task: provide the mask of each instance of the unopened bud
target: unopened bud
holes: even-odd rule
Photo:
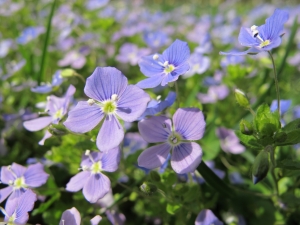
[[[269,155],[268,151],[262,150],[256,157],[253,165],[252,172],[253,183],[255,184],[259,182],[266,177],[267,174],[269,169]]]
[[[150,183],[146,182],[145,182],[140,186],[140,190],[146,194],[148,195],[152,195],[153,193],[157,192],[157,187],[154,185]]]
[[[239,125],[240,127],[241,134],[242,133],[246,135],[252,135],[253,133],[253,128],[252,124],[247,121],[243,119],[242,119]]]
[[[69,133],[67,129],[62,125],[58,124],[51,124],[48,129],[49,132],[53,135],[57,136],[61,136],[65,135]]]
[[[61,71],[61,76],[64,78],[71,77],[75,75],[77,73],[72,69],[65,69]]]
[[[250,107],[250,103],[248,99],[245,94],[245,93],[238,89],[235,89],[235,96],[236,100],[240,106],[245,107],[243,108],[249,109]]]

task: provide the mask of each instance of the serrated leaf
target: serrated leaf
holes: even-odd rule
[[[282,146],[293,145],[299,143],[300,143],[300,129],[296,129],[298,130],[294,130],[288,133],[287,132],[287,137],[285,141],[283,142],[276,142],[274,143],[278,146]]]
[[[235,133],[242,143],[248,147],[254,150],[259,150],[263,149],[263,146],[259,143],[258,143],[257,139],[250,135],[245,135],[243,134],[239,131],[235,131]]]
[[[296,130],[300,128],[300,118],[299,118],[295,120],[290,122],[290,123],[287,124],[281,129],[287,133],[291,131]]]

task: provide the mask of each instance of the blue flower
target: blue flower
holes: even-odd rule
[[[256,54],[262,51],[269,51],[274,48],[278,47],[281,43],[281,36],[283,35],[284,23],[288,21],[289,16],[288,12],[284,10],[276,9],[271,17],[266,19],[266,23],[260,26],[253,25],[249,28],[242,27],[240,31],[238,39],[241,45],[246,46],[251,48],[246,51],[242,52],[231,52],[227,53],[223,52],[220,52],[221,55],[237,55]]]
[[[17,39],[17,43],[22,45],[26,44],[32,40],[36,38],[41,34],[45,32],[45,28],[43,27],[28,27],[24,29],[22,33]]]
[[[157,87],[160,83],[163,87],[170,82],[173,82],[177,80],[179,76],[185,73],[189,70],[190,66],[189,67],[188,61],[190,54],[190,50],[187,43],[179,40],[177,40],[161,54],[156,54],[148,56],[142,57],[139,63],[140,69],[143,74],[150,78],[148,78],[137,83],[137,86],[141,88],[152,88]]]
[[[31,91],[37,93],[48,93],[52,91],[55,88],[61,85],[63,81],[63,76],[62,78],[61,71],[59,70],[57,71],[56,71],[52,78],[52,80],[51,84],[43,84],[43,85],[31,88]]]

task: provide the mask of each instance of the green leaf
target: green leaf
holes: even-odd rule
[[[300,129],[296,129],[298,130],[294,130],[288,133],[287,132],[287,137],[285,141],[281,142],[276,141],[275,144],[278,146],[295,145],[294,144],[300,143]]]
[[[286,159],[278,163],[277,167],[280,168],[291,170],[300,170],[300,162],[295,161],[290,159]]]
[[[246,135],[241,133],[241,131],[235,131],[235,133],[242,143],[248,147],[254,150],[259,150],[263,149],[263,146],[259,143],[258,143],[257,139],[250,135]]]
[[[273,113],[271,112],[269,106],[266,104],[262,104],[257,110],[257,111],[256,115],[254,119],[254,124],[256,129],[260,134],[264,136],[264,135],[269,136],[273,136],[273,134],[281,128],[280,117],[278,113],[278,111],[276,111]]]
[[[281,129],[287,133],[291,131],[296,130],[300,128],[300,118],[299,118],[295,120],[290,122],[290,123],[287,124]]]
[[[179,204],[169,204],[168,202],[166,209],[166,210],[169,214],[174,215],[176,211],[178,211],[181,207],[181,205]]]

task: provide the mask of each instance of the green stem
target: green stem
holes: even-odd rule
[[[179,91],[177,81],[175,81],[175,87],[176,95],[177,103],[177,107],[180,108],[180,104]]]
[[[45,39],[43,49],[41,64],[40,69],[38,76],[37,82],[38,80],[38,84],[39,86],[43,78],[44,74],[45,66],[46,62],[46,58],[48,50],[49,41],[50,37],[51,29],[52,18],[54,14],[54,11],[56,3],[57,0],[54,0],[52,4],[51,11],[49,17],[47,26],[47,30]]]
[[[74,76],[78,77],[84,84],[86,82],[83,76],[77,73],[74,73]]]
[[[276,167],[275,155],[275,151],[276,147],[274,147],[276,146],[272,147],[270,151],[271,167],[271,172],[275,185],[275,192],[278,197],[278,195],[279,193],[277,180],[275,175],[275,171],[274,171]]]
[[[277,75],[276,68],[275,64],[274,59],[271,52],[269,50],[268,52],[271,58],[273,67],[274,75],[275,84],[277,99],[278,112],[280,116],[280,95],[279,90],[278,79]]]

